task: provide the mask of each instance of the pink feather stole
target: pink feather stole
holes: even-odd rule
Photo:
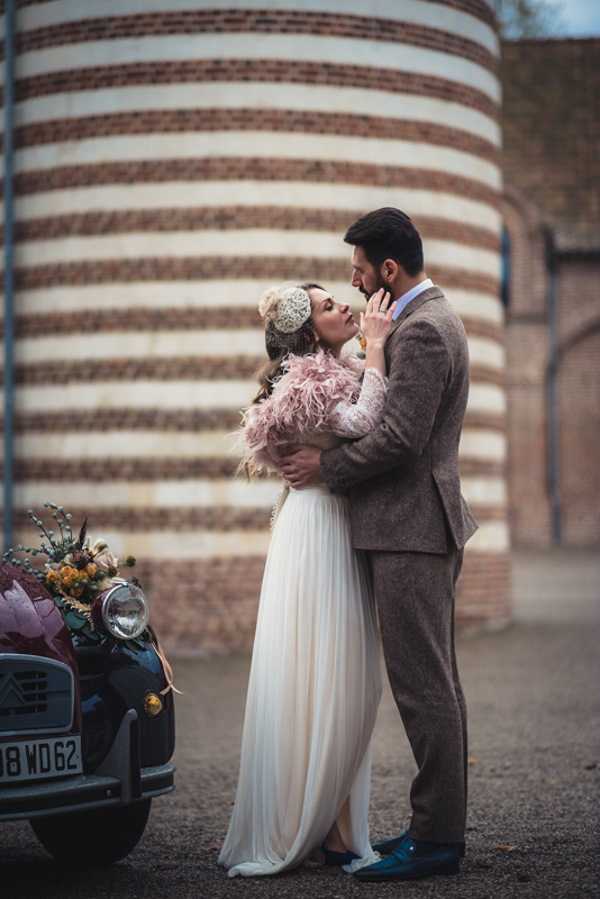
[[[275,467],[279,448],[286,444],[301,442],[303,433],[331,431],[330,416],[338,402],[354,402],[360,393],[360,370],[320,349],[314,354],[301,356],[289,354],[283,365],[285,372],[276,383],[270,396],[259,403],[252,405],[244,414],[242,424],[242,434],[246,450],[245,461],[254,463],[259,466]]]

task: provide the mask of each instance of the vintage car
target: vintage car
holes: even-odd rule
[[[37,837],[55,859],[72,865],[109,864],[126,856],[142,838],[153,798],[174,790],[174,766],[170,762],[174,747],[174,707],[168,665],[148,623],[147,605],[141,588],[119,577],[93,601],[94,639],[89,640],[74,618],[72,627],[51,593],[38,578],[7,560],[0,565],[0,820],[28,819]]]

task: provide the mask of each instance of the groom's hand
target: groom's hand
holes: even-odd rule
[[[281,464],[281,470],[286,481],[296,490],[318,482],[319,478],[321,449],[310,446],[299,446],[289,451],[283,458]]]

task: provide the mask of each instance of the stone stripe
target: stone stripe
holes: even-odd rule
[[[66,460],[101,457],[170,458],[175,455],[179,458],[215,457],[219,456],[238,458],[242,451],[241,442],[233,432],[233,427],[226,431],[178,431],[176,437],[172,431],[115,429],[113,424],[113,430],[91,430],[83,433],[75,431],[50,434],[43,431],[32,432],[17,435],[15,443],[15,456],[26,459],[54,457]],[[506,436],[494,430],[464,428],[460,446],[462,456],[503,460],[506,456]]]
[[[236,377],[253,365],[257,370],[266,360],[263,328],[231,330],[221,329],[148,331],[144,330],[106,333],[82,330],[65,336],[50,328],[38,336],[18,340],[15,354],[17,365],[31,371],[38,370],[37,366],[86,363],[120,367],[120,372],[116,376],[119,380],[127,377],[126,363],[131,362],[139,374],[138,362],[145,362],[160,369],[162,363],[182,366],[182,371],[200,371],[201,359],[206,361],[208,377],[219,377],[220,366],[228,370],[222,377]],[[503,345],[487,337],[477,337],[472,334],[468,337],[472,371],[479,366],[496,372],[505,370],[505,355]],[[351,341],[347,347],[348,352],[356,352],[359,346]]]
[[[162,408],[166,410],[229,408],[238,411],[249,404],[256,392],[256,385],[247,379],[203,381],[184,379],[158,381],[140,379],[135,381],[117,382],[106,381],[66,383],[61,391],[56,391],[55,385],[18,385],[16,402],[22,413],[56,412],[67,407],[78,410],[93,408],[109,410],[126,406],[137,410]],[[506,411],[506,391],[499,384],[471,382],[468,404],[468,410],[503,415]]]
[[[175,159],[194,161],[198,164],[212,159],[244,161],[246,175],[255,173],[249,167],[249,160],[271,158],[275,152],[278,159],[308,162],[361,165],[368,159],[372,165],[400,170],[412,168],[417,159],[422,170],[429,173],[435,181],[436,176],[456,177],[497,198],[501,185],[500,171],[497,165],[476,155],[454,148],[438,146],[425,142],[341,135],[259,131],[188,131],[172,133],[155,133],[150,141],[145,134],[119,135],[51,143],[22,148],[15,154],[15,172],[17,176],[30,171],[55,170],[58,161],[68,167],[97,165],[100,160],[148,162]],[[474,193],[472,198],[483,199]]]
[[[262,528],[258,530],[244,530],[216,531],[212,530],[176,531],[161,530],[134,532],[104,530],[102,536],[118,557],[131,554],[137,558],[169,559],[178,558],[183,561],[214,557],[242,557],[267,553],[270,537],[269,531]],[[510,546],[507,526],[504,521],[481,522],[479,528],[470,541],[470,550],[497,553],[506,552]],[[37,532],[27,528],[18,532],[18,541],[29,547],[37,543]]]
[[[362,214],[363,210],[342,211],[334,209],[319,209],[265,205],[261,206],[229,206],[221,207],[169,208],[146,210],[133,209],[122,211],[90,212],[78,214],[49,216],[15,222],[15,240],[19,242],[79,236],[92,236],[133,232],[170,232],[213,229],[226,231],[247,228],[252,229],[259,228],[332,232],[337,231],[343,234],[350,224]],[[424,240],[441,240],[495,252],[500,250],[498,234],[486,229],[443,219],[418,216],[413,219]],[[3,240],[3,229],[0,229],[0,240]]]
[[[108,529],[130,533],[140,533],[156,531],[170,531],[176,533],[197,530],[208,530],[217,532],[265,530],[269,528],[271,509],[266,507],[234,508],[228,506],[208,507],[181,508],[147,506],[138,508],[112,507],[94,508],[91,514],[89,507],[69,507],[74,522],[81,522],[87,515],[95,531],[101,529]],[[473,512],[479,522],[505,521],[507,512],[505,505],[472,506]],[[16,528],[23,530],[30,528],[30,522],[25,509],[19,509],[14,512],[13,520]]]
[[[64,285],[136,281],[217,279],[225,267],[222,257],[160,258],[150,257],[140,259],[85,261],[33,266],[15,269],[15,283],[17,290],[34,289]],[[348,274],[348,261],[300,257],[262,257],[237,258],[233,256],[227,260],[227,274],[229,278],[261,278],[278,281],[296,280],[305,276],[321,281],[343,280]],[[497,279],[485,274],[462,270],[443,269],[428,264],[428,271],[431,277],[446,288],[458,288],[497,294],[499,286]]]
[[[20,508],[37,508],[46,500],[59,502],[67,508],[78,507],[99,509],[125,506],[130,509],[147,507],[183,509],[225,506],[241,509],[258,508],[270,509],[281,491],[281,482],[277,479],[254,479],[249,482],[242,476],[234,478],[196,478],[172,480],[164,479],[149,481],[129,481],[120,478],[103,482],[101,491],[93,482],[73,479],[61,482],[44,479],[33,482],[16,482],[15,487],[15,507]],[[507,502],[505,478],[495,475],[463,476],[461,483],[462,491],[468,502],[474,506],[492,504],[506,506]]]
[[[468,411],[473,412],[500,415],[506,415],[507,403],[506,393],[504,386],[493,383],[478,383],[472,380],[470,386],[467,409]]]
[[[114,430],[116,422],[123,430],[143,430],[166,431],[174,433],[181,431],[211,432],[224,430],[232,431],[240,424],[240,412],[235,409],[174,409],[152,408],[139,409],[114,407],[109,409],[75,409],[24,413],[19,410],[15,416],[14,429],[17,434],[32,432],[43,434],[62,434],[68,432],[82,433]],[[507,429],[506,416],[498,413],[467,410],[464,427],[493,429],[505,435]]]
[[[119,114],[166,113],[171,116],[178,110],[236,110],[280,112],[288,116],[295,112],[351,115],[355,117],[376,115],[386,120],[400,120],[438,125],[484,142],[486,147],[498,148],[500,144],[498,123],[481,112],[463,103],[420,94],[388,90],[383,86],[368,88],[324,84],[321,78],[315,83],[292,83],[288,80],[266,81],[263,69],[255,81],[248,81],[249,73],[244,71],[242,80],[207,81],[202,70],[194,81],[195,70],[187,68],[181,73],[184,80],[158,84],[156,77],[139,84],[127,84],[128,77],[138,77],[135,72],[124,72],[120,81],[106,87],[99,85],[95,70],[91,74],[85,89],[76,89],[70,81],[52,93],[47,86],[54,78],[44,79],[41,96],[32,96],[17,102],[15,109],[15,124],[19,127],[43,123],[50,119],[71,120],[86,117]],[[268,107],[265,103],[265,83],[268,83]],[[74,74],[75,81],[80,82],[79,73]]]
[[[32,322],[36,317],[52,313],[72,313],[76,311],[91,313],[143,309],[150,310],[213,309],[226,306],[233,309],[256,309],[258,298],[265,289],[271,285],[271,281],[242,279],[214,281],[206,279],[196,283],[187,281],[114,283],[103,285],[60,286],[35,290],[19,291],[17,295],[17,307],[21,313],[17,318],[24,328],[38,329]],[[504,321],[504,309],[498,296],[454,288],[448,295],[449,303],[462,318],[502,325]],[[346,281],[327,281],[327,287],[339,302],[347,302],[358,312],[364,307],[363,297]]]
[[[473,429],[464,428],[462,432],[459,449],[462,457],[474,457],[490,459],[498,461],[505,461],[507,453],[507,442],[506,435],[493,430]]]
[[[155,14],[104,16],[55,24],[16,33],[16,52],[21,55],[50,48],[63,48],[88,42],[125,41],[162,35],[170,37],[184,35],[191,40],[195,36],[234,34],[257,35],[304,35],[357,40],[378,44],[405,44],[437,51],[471,61],[495,74],[499,71],[496,55],[480,43],[441,28],[389,18],[353,15],[348,9],[342,16],[318,11],[269,9],[257,11],[232,8],[221,10],[196,8],[192,10],[164,11]]]
[[[221,95],[227,86],[240,84],[240,97],[244,96],[243,88],[248,89],[248,83],[269,84],[269,102],[272,90],[281,90],[281,85],[321,86],[342,88],[342,105],[346,94],[350,100],[353,91],[360,90],[372,96],[373,108],[385,105],[380,100],[395,94],[438,100],[464,110],[464,121],[459,127],[468,129],[469,111],[475,111],[486,120],[478,123],[478,130],[488,134],[491,126],[498,144],[498,107],[494,101],[472,84],[461,84],[448,78],[398,69],[386,71],[384,90],[380,68],[370,65],[356,65],[319,60],[296,60],[293,67],[284,59],[225,59],[192,59],[115,63],[111,65],[84,66],[50,72],[26,78],[18,77],[15,86],[16,102],[21,103],[30,99],[71,92],[90,92],[139,85],[181,85],[206,83]]]
[[[24,224],[39,218],[50,219],[75,216],[79,222],[82,216],[154,215],[189,216],[202,209],[208,218],[222,213],[224,221],[230,221],[234,212],[241,217],[251,214],[244,210],[251,209],[259,216],[268,208],[276,218],[285,210],[286,215],[297,216],[301,209],[318,221],[325,212],[337,221],[376,206],[390,204],[409,210],[420,227],[441,228],[442,224],[460,234],[464,228],[498,237],[500,233],[500,218],[497,211],[482,203],[439,191],[431,192],[422,189],[369,187],[352,185],[275,181],[269,183],[269,197],[265,196],[265,182],[248,180],[235,182],[219,181],[195,183],[191,194],[188,181],[155,183],[150,191],[145,183],[114,186],[80,187],[67,190],[52,190],[18,196],[17,211],[19,222]]]
[[[479,552],[506,553],[510,551],[510,534],[508,525],[505,520],[495,520],[497,521],[480,522],[479,528],[470,539],[469,546],[471,552]]]
[[[143,11],[145,15],[166,12],[164,0],[121,0],[116,7],[113,0],[96,0],[88,6],[78,4],[74,7],[69,5],[44,2],[44,0],[18,0],[17,6],[21,10],[29,6],[35,8],[21,12],[19,19],[19,30],[24,32],[76,20],[82,22],[102,16],[129,15]],[[484,0],[442,0],[444,6],[456,10],[455,15],[446,17],[445,28],[450,32],[469,37],[485,46],[493,53],[499,52],[494,15]],[[405,0],[400,7],[396,0],[378,0],[377,9],[379,16],[394,20],[437,27],[440,21],[439,5]],[[333,14],[371,16],[373,12],[372,0],[295,0],[294,9],[306,13],[316,12]],[[232,5],[235,9],[256,10],[265,10],[265,0],[211,0],[211,10],[231,11]],[[169,11],[178,12],[198,9],[198,0],[169,0]],[[270,3],[270,8],[290,6],[276,1]]]
[[[101,534],[117,557],[132,555],[137,558],[170,559],[177,557],[181,562],[214,557],[242,557],[267,553],[269,539],[268,530],[252,530],[219,532],[210,530],[194,531],[167,531],[163,530],[139,532],[105,531]],[[18,542],[30,547],[39,542],[38,532],[30,528],[18,532]]]
[[[245,131],[260,132],[340,135],[385,140],[398,140],[452,148],[499,164],[499,150],[490,142],[461,131],[438,124],[372,115],[354,115],[336,112],[317,112],[309,110],[222,108],[216,106],[206,109],[159,109],[84,116],[76,118],[57,118],[17,127],[14,132],[15,147],[19,149],[36,146],[120,135]]]
[[[171,260],[202,258],[220,258],[223,269],[228,270],[230,257],[239,261],[261,259],[266,249],[271,257],[297,256],[309,260],[324,259],[330,261],[342,260],[348,271],[349,249],[339,233],[258,228],[249,228],[228,231],[214,230],[163,232],[131,232],[28,241],[17,244],[15,248],[15,261],[18,269],[41,268],[47,265],[70,264],[81,261],[90,264],[105,262],[158,260],[162,257]],[[442,266],[459,271],[467,270],[485,277],[500,278],[500,258],[496,252],[454,243],[450,241],[429,239],[423,247],[430,270],[434,266]]]
[[[54,165],[50,168],[16,173],[14,179],[16,195],[61,189],[105,185],[158,182],[178,180],[191,183],[210,181],[238,181],[251,176],[251,180],[260,182],[303,181],[331,184],[364,185],[388,189],[403,188],[456,195],[462,198],[487,204],[494,210],[498,209],[499,196],[497,191],[475,180],[446,172],[408,166],[381,165],[362,162],[343,162],[332,160],[269,158],[253,156],[242,158],[230,157],[181,158],[165,158],[161,160],[137,160],[75,165]]]
[[[209,457],[200,456],[196,458],[155,458],[138,459],[126,457],[92,458],[69,460],[51,458],[17,459],[14,466],[14,481],[24,482],[44,481],[50,483],[77,480],[88,480],[98,483],[115,480],[136,481],[147,481],[168,479],[185,480],[192,477],[212,479],[234,477],[238,466],[237,458]],[[465,476],[502,475],[505,468],[504,463],[497,460],[464,457],[460,459],[461,473]]]
[[[321,65],[325,59],[328,63],[372,67],[375,59],[379,69],[385,71],[409,71],[415,74],[447,79],[466,85],[476,84],[480,92],[497,104],[500,99],[500,86],[493,60],[490,67],[457,54],[440,49],[403,43],[399,54],[399,42],[323,35],[308,32],[291,34],[277,33],[257,35],[253,32],[172,34],[166,40],[164,36],[141,36],[134,41],[113,39],[84,41],[78,44],[64,44],[18,54],[18,76],[24,78],[61,71],[77,69],[81,66],[104,66],[109,59],[116,66],[133,62],[159,64],[165,61],[213,59],[294,60],[294,64],[310,62]]]

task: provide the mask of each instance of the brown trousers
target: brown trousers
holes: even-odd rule
[[[463,551],[454,548],[446,555],[409,552],[368,551],[379,617],[385,661],[392,692],[400,713],[418,768],[410,793],[412,817],[409,833],[415,839],[439,842],[462,842],[464,838],[467,797],[467,769],[468,761],[466,707],[456,663],[454,624],[455,588],[462,564]]]

